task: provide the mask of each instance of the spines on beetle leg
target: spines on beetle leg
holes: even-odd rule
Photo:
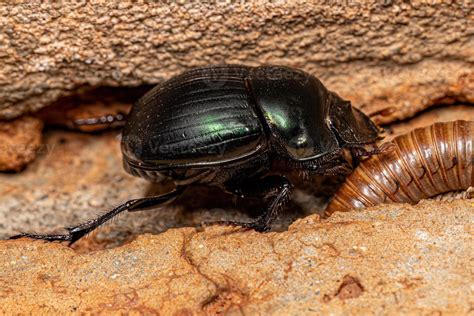
[[[473,152],[474,142],[474,122],[464,121],[456,121],[444,123],[436,123],[428,127],[417,129],[409,133],[397,137],[391,141],[394,145],[392,151],[385,151],[366,160],[349,176],[334,197],[325,212],[326,216],[336,211],[345,211],[385,203],[416,203],[423,199],[453,190],[465,190],[474,185],[474,156]]]

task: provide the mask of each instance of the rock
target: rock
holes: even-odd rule
[[[2,122],[0,125],[0,171],[20,171],[29,163],[34,160],[41,145],[42,131],[43,125],[42,121],[36,118],[27,116],[8,122]]]
[[[0,55],[0,119],[10,119],[49,105],[59,98],[77,94],[102,86],[135,86],[160,82],[190,67],[219,63],[240,63],[255,65],[272,63],[301,68],[321,78],[328,87],[350,100],[381,124],[409,117],[433,104],[445,102],[474,102],[473,81],[474,43],[468,23],[474,9],[474,4],[468,1],[446,3],[417,1],[410,3],[391,1],[370,3],[365,2],[336,7],[331,4],[281,1],[271,2],[260,1],[256,3],[238,2],[234,4],[222,3],[213,5],[194,2],[185,5],[144,3],[131,5],[112,2],[102,4],[85,2],[59,5],[45,3],[1,4],[0,9],[0,41],[2,48]]]
[[[472,232],[469,227],[473,220],[474,204],[472,200],[459,200],[452,203],[432,201],[425,201],[416,206],[398,205],[380,206],[353,213],[337,213],[328,220],[320,222],[317,214],[298,221],[285,232],[264,234],[227,227],[211,227],[201,231],[192,228],[172,229],[161,235],[142,235],[132,242],[117,248],[80,254],[63,245],[24,239],[0,242],[0,311],[7,314],[50,313],[60,314],[79,313],[133,313],[174,315],[259,314],[329,314],[336,315],[359,314],[468,314],[470,309],[472,275],[469,267],[472,260]]]
[[[216,63],[279,64],[300,68],[319,77],[326,86],[352,102],[379,123],[388,124],[387,137],[434,122],[474,117],[474,43],[467,22],[473,14],[474,3],[434,3],[386,1],[377,3],[351,3],[338,7],[331,4],[277,1],[210,5],[193,2],[184,5],[140,3],[132,5],[122,3],[0,4],[0,112],[0,126],[0,145],[27,146],[23,153],[0,151],[0,170],[20,170],[38,153],[38,158],[20,173],[0,173],[0,239],[23,231],[52,232],[88,219],[130,199],[162,193],[172,188],[170,183],[155,185],[126,174],[122,168],[117,130],[87,135],[71,131],[47,129],[39,151],[42,123],[73,128],[72,121],[98,115],[108,115],[123,111],[150,86],[192,67]],[[237,204],[219,189],[191,188],[171,205],[156,210],[126,214],[71,247],[24,239],[0,242],[0,314],[65,313],[222,314],[468,314],[471,308],[469,264],[472,260],[472,222],[473,200],[425,201],[416,206],[403,205],[379,206],[359,212],[336,214],[321,222],[316,214],[323,212],[327,198],[342,179],[327,177],[298,182],[293,198],[270,233],[265,234],[222,227],[199,228],[202,221],[217,220],[248,221],[261,206]],[[455,105],[428,111],[422,110],[441,104]]]

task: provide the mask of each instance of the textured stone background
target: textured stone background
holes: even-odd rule
[[[391,0],[372,4],[347,1],[340,5],[277,1],[271,3],[260,1],[251,3],[203,5],[196,2],[187,5],[107,4],[0,4],[0,120],[0,142],[13,150],[0,153],[0,169],[24,171],[0,174],[0,239],[21,231],[47,232],[88,219],[126,200],[168,190],[167,185],[153,185],[123,172],[116,130],[92,134],[55,129],[52,125],[69,126],[71,119],[126,107],[151,84],[157,83],[189,67],[213,63],[280,64],[302,68],[320,77],[325,84],[398,134],[437,121],[474,118],[474,5],[469,1],[446,4],[409,4]],[[69,249],[65,246],[24,240],[0,242],[0,313],[39,311],[49,313],[134,312],[152,314],[233,314],[396,313],[427,314],[434,313],[467,314],[472,308],[472,277],[468,268],[472,259],[472,200],[439,203],[426,201],[415,207],[406,205],[382,206],[358,213],[339,214],[320,223],[315,215],[301,220],[285,231],[295,219],[321,212],[336,179],[318,178],[298,182],[293,198],[274,227],[279,233],[259,234],[215,227],[201,232],[192,228],[181,228],[153,237],[171,227],[196,226],[203,220],[248,219],[255,207],[236,204],[217,189],[193,188],[170,206],[154,211],[125,214]],[[28,112],[27,118],[9,120]],[[422,111],[434,105],[435,110]],[[455,106],[436,107],[447,103]]]
[[[79,254],[64,246],[36,241],[18,240],[0,243],[0,312],[8,314],[14,309],[17,313],[65,314],[74,313],[123,313],[161,315],[293,315],[400,315],[468,315],[472,310],[472,231],[474,201],[460,200],[455,202],[425,202],[415,207],[396,205],[372,208],[358,213],[338,213],[322,224],[314,215],[294,223],[287,232],[262,234],[230,228],[214,227],[201,232],[191,228],[173,229],[161,235],[142,235],[130,244],[111,250]]]
[[[99,5],[84,1],[68,5],[42,4],[0,5],[0,118],[10,118],[44,107],[60,97],[79,93],[98,86],[134,86],[159,82],[189,67],[214,63],[242,63],[250,65],[269,63],[298,67],[320,77],[327,86],[350,100],[381,122],[412,116],[421,109],[438,101],[473,101],[473,65],[474,61],[473,20],[474,5],[472,1],[424,4],[420,0],[409,4],[396,1],[341,1],[340,5],[309,3],[302,1],[259,1],[244,3],[203,5],[196,1],[183,5],[174,4],[166,5],[112,3]]]

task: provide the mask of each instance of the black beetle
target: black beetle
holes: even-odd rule
[[[289,195],[292,186],[282,174],[269,175],[276,163],[283,163],[292,168],[323,175],[346,173],[352,169],[345,156],[345,148],[354,156],[371,155],[363,146],[374,144],[378,136],[378,128],[368,117],[332,92],[326,89],[318,79],[302,71],[278,66],[267,66],[255,67],[224,65],[191,70],[158,85],[138,100],[129,114],[122,135],[122,148],[124,168],[127,172],[154,182],[172,179],[176,185],[176,189],[163,195],[132,200],[95,219],[79,225],[66,228],[67,233],[55,235],[21,234],[11,238],[17,238],[23,236],[54,241],[66,240],[72,243],[123,211],[137,211],[160,206],[181,194],[187,186],[198,183],[217,186],[239,197],[260,197],[268,206],[256,220],[249,223],[218,222],[224,224],[239,225],[261,231],[266,231]]]

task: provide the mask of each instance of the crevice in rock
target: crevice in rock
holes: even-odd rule
[[[195,232],[190,235],[183,234],[183,241],[180,253],[180,256],[194,269],[196,273],[203,277],[206,280],[213,285],[215,293],[211,294],[210,298],[211,297],[214,297],[218,291],[220,287],[219,284],[210,277],[202,272],[200,268],[199,264],[195,263],[192,257],[193,256],[188,253],[188,248],[193,238],[197,233]]]
[[[202,303],[202,309],[205,315],[224,315],[228,313],[231,309],[238,309],[242,315],[246,315],[245,314],[242,307],[246,300],[246,296],[242,293],[238,291],[231,289],[226,288],[218,289],[217,294],[210,297]]]
[[[460,117],[462,117],[462,111],[466,111],[472,112],[472,117],[464,118],[466,120],[470,119],[474,119],[474,103],[469,102],[455,96],[450,96],[446,95],[446,96],[437,100],[433,102],[427,107],[425,109],[418,112],[413,116],[401,120],[397,120],[388,124],[382,124],[382,127],[389,128],[394,125],[403,124],[409,124],[415,120],[427,115],[435,113],[439,113],[439,116],[444,116],[448,116],[447,110],[451,111],[455,111],[455,113],[459,113]],[[385,108],[380,111],[386,110]],[[467,109],[471,109],[470,111]]]
[[[193,268],[195,272],[213,285],[214,291],[200,304],[203,312],[207,315],[224,315],[231,309],[239,309],[243,316],[244,314],[242,307],[246,299],[247,295],[235,287],[226,275],[220,276],[225,279],[224,284],[215,280],[210,276],[202,271],[200,264],[194,261],[192,257],[191,251],[189,248],[193,238],[200,232],[196,231],[190,234],[183,234],[183,241],[180,253],[181,257]]]
[[[47,127],[61,127],[88,132],[93,132],[107,129],[115,126],[112,124],[98,124],[90,126],[74,124],[76,120],[92,118],[99,118],[103,116],[113,116],[120,112],[125,117],[128,113],[132,104],[154,86],[150,85],[143,85],[135,87],[115,87],[103,86],[94,88],[78,89],[75,94],[60,98],[48,106],[33,114],[44,121]]]
[[[444,104],[440,103],[434,104],[424,110],[419,112],[415,116],[403,120],[399,120],[389,125],[384,125],[383,127],[386,133],[386,138],[382,141],[384,142],[394,137],[408,132],[414,129],[424,127],[439,122],[443,122],[459,120],[470,120],[474,121],[474,103],[464,102],[455,102],[451,104]]]

